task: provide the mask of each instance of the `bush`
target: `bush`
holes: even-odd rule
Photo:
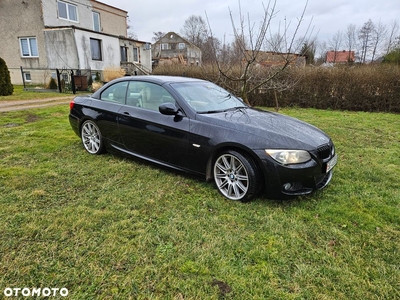
[[[359,111],[400,113],[400,67],[395,65],[384,64],[380,65],[370,65],[340,66],[328,68],[320,67],[288,68],[272,81],[266,84],[266,86],[249,95],[248,99],[252,105],[275,107],[278,103],[280,107],[294,107]],[[216,83],[230,91],[232,87],[236,88],[237,82],[222,82],[222,76],[218,76],[218,70],[210,66],[192,67],[175,65],[176,66],[160,66],[154,69],[153,74],[166,75],[175,75],[205,79]],[[268,78],[268,69],[264,68],[257,76],[263,78]],[[253,80],[248,84],[253,85],[258,84]],[[290,84],[296,82],[295,86]]]
[[[125,75],[125,70],[124,70],[120,67],[108,67],[103,70],[103,75],[105,83],[106,82],[108,82],[114,79],[122,77]]]
[[[9,71],[7,66],[5,62],[1,57],[0,60],[0,94],[1,96],[5,96],[12,95],[13,93],[13,85],[11,84],[11,80]]]
[[[274,94],[271,90],[264,94],[263,100],[258,99],[257,104],[260,105],[275,106],[275,97],[277,97],[279,104],[284,107],[293,106],[308,108],[329,109],[340,110],[378,112],[400,112],[400,68],[395,66],[386,65],[364,66],[352,67],[316,68],[311,68],[292,70],[288,76],[293,76],[293,73],[301,72],[301,79],[293,88]]]
[[[53,78],[51,78],[49,82],[48,88],[51,89],[57,89],[57,84],[55,79]]]

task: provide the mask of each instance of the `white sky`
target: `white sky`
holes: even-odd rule
[[[229,10],[233,12],[236,28],[239,24],[239,0],[226,0],[222,1],[214,0],[145,0],[141,1],[123,0],[99,0],[99,1],[127,11],[130,19],[130,25],[138,40],[152,42],[153,32],[166,32],[173,31],[179,34],[185,22],[191,15],[202,16],[205,21],[207,12],[208,17],[214,36],[222,40],[225,34],[227,43],[232,41],[232,27]],[[400,21],[400,0],[309,0],[304,21],[297,36],[300,37],[305,35],[308,25],[312,20],[313,36],[317,35],[317,40],[321,42],[330,39],[339,31],[345,31],[349,24],[353,24],[360,28],[370,19],[375,23],[381,22],[388,26],[395,20]],[[270,27],[273,32],[277,32],[279,25],[283,26],[285,20],[292,23],[290,29],[294,30],[306,4],[306,0],[277,0],[275,12],[277,13]],[[268,0],[241,0],[242,14],[245,15],[247,25],[247,14],[256,26],[262,21],[263,5],[268,6]]]

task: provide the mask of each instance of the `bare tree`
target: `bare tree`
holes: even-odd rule
[[[352,58],[351,57],[351,51],[353,51],[356,43],[356,25],[352,24],[349,24],[347,27],[345,34],[345,42],[348,52],[348,62],[350,62]]]
[[[335,64],[336,60],[336,56],[338,52],[339,51],[342,44],[343,35],[341,31],[337,31],[337,33],[331,38],[333,39],[329,39],[329,45],[332,51],[333,49],[334,53],[334,57],[333,61]]]
[[[399,21],[397,20],[393,20],[389,26],[388,41],[387,39],[386,54],[387,54],[394,49],[393,45],[395,44],[396,37],[398,37],[399,31]]]
[[[317,44],[317,47],[319,55],[319,61],[324,63],[326,62],[327,54],[329,47],[326,41],[322,41]]]
[[[153,35],[152,40],[154,42],[156,42],[162,38],[166,33],[164,32],[159,31],[157,32],[153,32],[154,37]]]
[[[369,19],[358,32],[358,37],[360,42],[361,50],[361,62],[364,63],[366,62],[367,55],[370,50],[371,46],[371,41],[373,33],[375,26],[371,19]]]
[[[266,51],[283,52],[285,48],[284,37],[278,32],[271,35],[269,39],[266,39],[265,48]]]
[[[387,34],[387,29],[385,25],[380,22],[377,24],[376,24],[373,32],[372,41],[372,56],[371,61],[375,61],[375,57],[379,49],[379,47],[386,36]]]
[[[232,64],[226,65],[217,61],[217,66],[219,71],[220,77],[231,90],[240,95],[243,100],[249,104],[248,95],[254,91],[271,84],[275,78],[287,68],[292,63],[295,58],[293,54],[295,51],[299,51],[305,40],[301,41],[296,40],[296,36],[304,19],[305,12],[308,2],[307,1],[299,19],[297,25],[291,38],[287,38],[290,23],[284,27],[282,37],[282,43],[278,43],[285,45],[284,49],[286,53],[279,53],[282,63],[273,68],[269,68],[267,75],[260,76],[262,69],[258,67],[260,58],[263,54],[261,50],[263,46],[267,43],[268,33],[272,21],[276,15],[276,4],[277,0],[272,1],[270,0],[266,8],[263,4],[263,16],[257,29],[251,21],[249,15],[245,18],[242,13],[241,4],[239,0],[239,25],[236,24],[231,10],[229,9],[234,37],[234,48],[239,52],[240,63],[237,64],[235,69]],[[209,24],[209,30],[212,37],[212,30]],[[305,37],[307,36],[310,26],[309,24]]]
[[[201,16],[197,16],[193,15],[186,20],[185,21],[182,30],[181,28],[181,33],[186,39],[200,48],[201,48],[206,41],[208,37],[207,23],[204,20]]]

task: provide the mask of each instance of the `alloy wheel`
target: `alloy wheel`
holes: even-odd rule
[[[103,145],[102,144],[102,138],[101,133],[99,129],[96,124],[92,121],[87,121],[82,125],[81,134],[82,142],[87,152],[91,154],[98,154],[102,152]]]

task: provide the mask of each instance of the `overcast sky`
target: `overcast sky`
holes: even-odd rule
[[[129,16],[131,29],[136,35],[138,40],[152,42],[153,32],[166,32],[173,31],[179,34],[186,20],[192,15],[201,16],[206,20],[206,12],[208,17],[214,36],[222,40],[225,35],[227,43],[232,41],[232,28],[229,11],[232,11],[236,25],[239,26],[239,0],[171,0],[167,1],[155,0],[134,1],[128,0],[99,0],[99,1],[127,11]],[[400,21],[400,0],[309,0],[306,10],[305,19],[297,36],[304,36],[310,21],[315,35],[320,42],[326,41],[340,30],[344,32],[349,24],[355,24],[359,29],[370,19],[375,23],[381,22],[388,26],[394,20]],[[275,11],[277,13],[270,26],[271,30],[277,32],[279,24],[283,24],[285,19],[291,22],[291,30],[295,29],[297,22],[306,4],[306,0],[277,0]],[[268,6],[268,0],[241,0],[242,14],[250,17],[251,22],[257,25],[262,21],[263,5]]]

